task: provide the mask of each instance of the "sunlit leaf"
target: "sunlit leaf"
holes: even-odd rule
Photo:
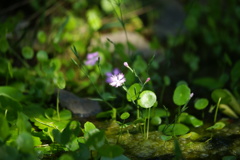
[[[155,103],[157,99],[157,98],[154,92],[147,90],[146,90],[142,92],[139,97],[139,100],[137,101],[140,106],[144,108],[151,108]]]
[[[98,10],[92,9],[91,9],[87,11],[87,16],[88,22],[91,28],[95,30],[98,30],[102,25],[102,23],[98,12],[96,11]]]
[[[96,129],[96,128],[94,124],[90,122],[86,122],[84,125],[84,131],[87,132],[91,131],[92,130]]]
[[[38,146],[42,144],[40,137],[32,136],[34,144],[34,146]]]

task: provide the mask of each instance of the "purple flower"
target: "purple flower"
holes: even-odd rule
[[[112,75],[110,78],[110,82],[111,80],[110,84],[111,86],[116,87],[122,86],[126,80],[123,73],[120,73],[116,75]]]
[[[93,52],[95,53],[89,53],[87,56],[87,60],[85,61],[85,65],[90,65],[91,66],[95,65],[95,64],[98,60],[99,56],[98,52]]]
[[[116,75],[120,73],[120,70],[117,68],[115,68],[112,72],[108,72],[105,74],[107,77],[106,81],[107,83],[111,83],[111,76]]]

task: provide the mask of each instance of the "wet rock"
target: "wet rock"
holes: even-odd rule
[[[65,90],[60,90],[59,94],[59,98],[60,106],[69,109],[75,115],[81,118],[90,117],[95,115],[100,112],[101,112],[101,108],[98,102],[85,98],[81,98],[70,92]]]

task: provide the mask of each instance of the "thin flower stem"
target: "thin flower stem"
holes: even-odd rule
[[[221,96],[218,100],[217,106],[215,112],[214,119],[214,123],[216,123],[217,117],[217,115],[219,107],[221,100]]]
[[[150,114],[151,108],[149,108],[148,111],[148,116],[147,129],[146,139],[148,139],[149,132],[150,120]]]
[[[79,64],[73,59],[72,59],[73,61],[84,75],[88,77],[87,78],[91,81],[90,82],[93,86],[99,96],[103,101],[104,102],[110,107],[113,109],[114,107],[103,98],[102,95],[96,86],[92,79],[89,75],[87,70],[83,64],[81,63],[80,58],[74,46],[72,50],[73,51],[78,60],[80,64]]]

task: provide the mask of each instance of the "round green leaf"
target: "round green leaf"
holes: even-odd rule
[[[87,121],[84,125],[84,131],[87,132],[91,132],[89,131],[93,130],[97,129],[95,125],[91,122]]]
[[[138,97],[140,93],[140,91],[142,87],[139,83],[134,83],[136,84],[131,85],[127,91],[127,100],[130,102],[135,101]]]
[[[43,62],[47,61],[48,59],[48,55],[46,51],[40,50],[42,51],[38,51],[36,56],[38,60],[38,61]]]
[[[227,104],[231,101],[231,97],[228,93],[228,92],[222,89],[216,89],[212,92],[211,96],[214,102],[217,103],[219,99],[220,97],[221,99],[221,103]]]
[[[128,119],[130,115],[128,112],[125,112],[121,114],[120,118],[123,120]]]
[[[160,125],[162,121],[160,117],[156,116],[155,116],[151,118],[151,124],[154,125]]]
[[[177,87],[174,92],[173,96],[173,100],[176,105],[180,106],[185,104],[189,101],[190,97],[190,88],[186,85],[183,84],[178,86]]]
[[[43,31],[39,31],[37,34],[37,38],[40,43],[45,43],[47,38],[45,32]]]
[[[194,107],[199,110],[203,110],[204,109],[208,106],[209,102],[206,98],[203,98],[199,99],[195,102]]]
[[[147,90],[145,91],[144,91],[140,94],[138,102],[139,105],[144,108],[148,108],[152,107],[155,103],[157,98],[156,97],[155,93],[151,91]]]
[[[22,48],[22,54],[25,59],[32,59],[34,55],[34,52],[32,48],[28,46],[26,46]]]

